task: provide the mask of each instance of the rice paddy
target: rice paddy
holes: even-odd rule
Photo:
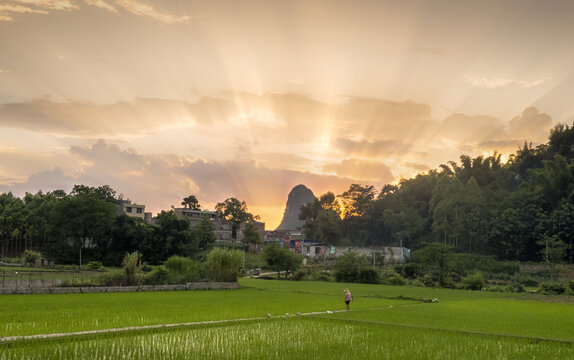
[[[495,293],[393,286],[277,281],[242,279],[239,290],[98,294],[41,295],[3,295],[0,299],[0,359],[188,359],[192,358],[215,359],[498,359],[574,358],[574,305],[560,302],[543,302],[531,299],[528,294]],[[156,326],[152,328],[131,328],[121,332],[64,336],[52,339],[5,340],[9,337],[125,328],[138,326]],[[347,286],[355,293],[350,312],[341,311],[344,307],[342,291]],[[439,298],[439,303],[424,302],[430,298]],[[206,323],[215,320],[227,320],[219,323]]]

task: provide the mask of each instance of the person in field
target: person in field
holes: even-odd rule
[[[353,298],[352,294],[348,288],[347,288],[343,291],[345,291],[345,298],[346,310],[348,311],[350,310],[350,306],[349,305],[351,301]]]

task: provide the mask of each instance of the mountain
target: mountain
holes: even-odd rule
[[[305,205],[315,200],[315,197],[312,191],[303,185],[296,185],[291,191],[288,196],[283,218],[276,230],[296,230],[301,228],[303,224],[303,220],[299,220],[299,215],[301,206]]]

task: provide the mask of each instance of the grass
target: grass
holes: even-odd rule
[[[240,290],[48,295],[0,295],[0,337],[129,327],[134,326],[183,323],[214,320],[256,318],[256,320],[220,324],[186,326],[177,328],[131,331],[123,333],[69,337],[53,340],[18,341],[0,344],[0,359],[80,358],[181,359],[196,358],[219,359],[352,359],[475,359],[574,358],[574,304],[540,301],[535,295],[377,285],[240,279]],[[327,314],[326,310],[344,309],[343,290],[346,286],[353,291],[352,311]],[[278,315],[297,313],[320,312],[311,316],[287,316],[266,318],[266,314]],[[438,298],[440,303],[423,303],[421,298]]]

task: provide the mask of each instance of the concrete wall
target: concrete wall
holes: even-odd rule
[[[29,288],[25,287],[15,288],[0,288],[0,293],[5,294],[56,294],[79,293],[97,293],[122,292],[164,291],[189,290],[212,290],[235,289],[239,288],[238,282],[196,282],[179,285],[152,285],[130,286],[104,287],[60,287],[38,288]]]

